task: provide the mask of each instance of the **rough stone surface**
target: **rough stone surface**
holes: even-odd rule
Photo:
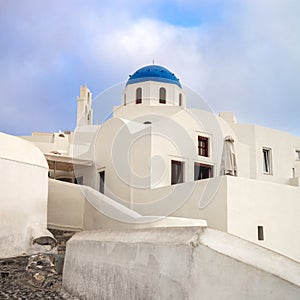
[[[59,274],[57,268],[62,268],[63,261],[57,262],[57,258],[64,256],[66,242],[75,232],[66,232],[58,230],[51,230],[58,241],[58,255],[52,255],[42,254],[4,259],[0,259],[0,299],[64,299],[77,299],[66,292],[62,287],[62,274]]]
[[[102,230],[78,233],[68,242],[63,279],[63,286],[70,293],[84,299],[145,299],[149,300],[166,299],[183,299],[196,300],[201,299],[220,300],[251,300],[255,299],[274,300],[300,300],[300,264],[288,258],[226,233],[207,228],[191,227],[175,227],[173,228],[153,228],[137,230]]]

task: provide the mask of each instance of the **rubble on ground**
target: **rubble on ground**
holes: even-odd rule
[[[56,230],[51,230],[58,241],[58,254],[50,254],[42,253],[29,256],[23,256],[4,259],[0,259],[0,299],[39,299],[67,299],[69,300],[78,298],[73,297],[64,290],[62,286],[62,274],[63,260],[66,242],[75,232]]]

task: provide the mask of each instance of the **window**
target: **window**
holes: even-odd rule
[[[296,159],[299,160],[300,160],[300,150],[296,150]]]
[[[142,103],[142,88],[137,88],[136,91],[136,104],[138,104]]]
[[[271,149],[267,148],[263,148],[263,172],[267,174],[271,174],[272,173],[271,166]]]
[[[182,106],[182,94],[180,92],[179,97],[179,106]]]
[[[209,155],[209,151],[208,153],[209,149],[208,147],[209,139],[206,137],[198,136],[198,155],[208,157]]]
[[[159,91],[159,103],[161,103],[165,104],[166,102],[166,89],[162,87],[161,87]]]
[[[171,163],[171,184],[174,185],[172,184],[182,183],[183,181],[183,169],[184,163],[179,161],[172,160]]]
[[[104,191],[105,175],[105,171],[100,171],[102,172],[99,172],[100,179],[100,183],[99,188],[100,193],[103,193],[104,195]]]
[[[195,181],[199,180],[213,177],[213,167],[210,165],[203,164],[199,163],[195,163],[194,166],[194,179]]]
[[[126,94],[124,94],[124,106],[126,106]]]
[[[263,239],[264,241],[264,235],[263,226],[258,226],[257,228],[258,232],[257,230],[258,234],[258,240],[262,241]]]

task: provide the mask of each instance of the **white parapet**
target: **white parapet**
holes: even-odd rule
[[[76,297],[87,299],[228,299],[234,300],[238,299],[291,300],[300,298],[300,264],[283,256],[246,241],[222,232],[203,227],[167,227],[133,230],[103,230],[77,233],[67,244],[63,281],[65,289]]]

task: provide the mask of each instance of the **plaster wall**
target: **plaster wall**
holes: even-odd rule
[[[134,211],[120,204],[91,188],[87,186],[81,186],[64,182],[49,179],[48,217],[48,227],[68,230],[92,230],[104,228],[115,229],[124,229],[156,227],[185,226],[207,226],[207,222],[201,219],[183,218],[179,218],[173,217],[169,218],[161,217],[145,217]]]
[[[93,230],[101,228],[120,228],[133,227],[119,221],[120,220],[126,220],[130,223],[135,223],[137,218],[141,217],[141,215],[121,205],[95,190],[87,186],[78,185],[60,181],[49,179],[48,215],[48,227],[69,230]]]
[[[30,136],[20,136],[24,139],[33,142],[50,143],[54,142],[53,141],[53,133],[43,132],[32,132],[32,135]]]
[[[75,230],[83,230],[84,205],[85,199],[80,189],[80,185],[71,184],[69,183],[51,179],[49,179],[48,210],[47,208],[48,220],[48,226],[52,228]]]
[[[184,92],[176,85],[162,82],[150,81],[146,81],[148,82],[143,82],[131,84],[126,87],[123,92],[123,105],[126,93],[126,105],[136,105],[136,89],[140,87],[142,90],[142,103],[138,104],[138,106],[152,105],[161,106],[165,106],[174,105],[179,106],[179,94],[182,93],[182,105],[185,106],[185,99]],[[166,104],[159,103],[159,89],[163,86],[166,90]]]
[[[299,187],[270,183],[262,181],[237,178],[227,176],[227,201],[228,223],[228,232],[278,252],[300,262],[300,228],[299,223],[300,201],[300,189]],[[264,241],[258,241],[258,231],[257,226],[263,226],[264,234]]]
[[[256,150],[257,179],[286,184],[289,184],[289,180],[292,176],[292,170],[294,159],[294,150],[292,146],[292,137],[289,133],[283,132],[277,130],[266,128],[258,126],[255,126]],[[272,149],[271,152],[271,174],[264,174],[263,169],[263,155],[262,150],[264,147]]]
[[[227,232],[268,248],[285,255],[295,260],[300,261],[299,251],[300,247],[300,231],[299,222],[300,200],[300,189],[298,185],[294,186],[278,184],[261,181],[229,176],[220,177],[159,188],[146,191],[139,189],[133,190],[133,203],[132,208],[143,215],[168,215],[187,218],[202,219],[207,220],[209,227]],[[264,241],[258,241],[258,226],[263,226],[264,230]]]
[[[32,136],[23,136],[22,138],[33,143],[44,153],[50,153],[53,151],[57,151],[62,154],[69,154],[70,140],[70,135],[66,134],[60,133],[55,133],[51,134],[47,133],[39,133],[37,134],[33,133]],[[58,135],[63,134],[63,137]]]
[[[48,168],[47,163],[42,153],[34,145],[19,138],[0,133],[0,142],[1,146],[0,151],[0,239],[0,257],[9,257],[33,253],[32,237],[31,234],[32,227],[40,228],[42,230],[46,230],[47,222],[47,204],[48,182],[47,176],[48,172]]]
[[[98,132],[95,147],[95,163],[97,171],[105,170],[105,194],[126,206],[126,202],[132,202],[131,192],[132,188],[156,188],[171,185],[171,160],[184,161],[184,182],[194,181],[194,166],[195,162],[212,165],[214,176],[218,176],[220,171],[220,164],[225,136],[230,135],[235,138],[235,134],[227,123],[223,120],[206,111],[188,111],[172,107],[154,107],[142,109],[132,109],[126,105],[126,110],[121,108],[116,115],[132,119],[132,121],[115,117],[102,125]],[[198,135],[209,137],[209,157],[198,156]],[[248,155],[248,148],[241,146],[238,153]],[[99,184],[95,185],[88,180],[87,184],[99,190]],[[152,124],[142,124],[145,120],[150,121]],[[94,177],[99,180],[98,174],[94,172]],[[244,165],[248,166],[249,158]],[[141,110],[146,114],[140,115]],[[248,174],[245,170],[244,176]]]
[[[105,171],[105,182],[104,193],[109,197],[116,200],[121,203],[125,204],[130,202],[130,187],[132,183],[134,174],[142,172],[143,174],[148,171],[144,169],[148,165],[139,162],[146,159],[146,155],[150,148],[151,139],[143,138],[144,145],[141,144],[136,132],[147,130],[147,126],[142,124],[136,124],[133,122],[128,126],[125,120],[117,119],[111,119],[102,125],[98,133],[95,145],[95,154],[94,159],[96,172],[97,184],[94,188],[99,191],[100,182],[99,171]],[[138,153],[137,160],[133,163],[131,159],[132,157],[131,153]],[[137,151],[142,146],[144,151]],[[139,136],[143,137],[143,132],[141,132]]]
[[[50,224],[63,227],[83,228],[87,230],[102,228],[128,228],[133,227],[125,223],[145,223],[140,216],[165,216],[207,221],[209,227],[227,232],[285,255],[300,262],[299,251],[300,247],[298,219],[300,208],[300,188],[296,187],[228,176],[223,176],[210,179],[185,183],[154,189],[131,189],[133,202],[126,205],[129,210],[113,200],[89,187],[69,184],[51,180],[49,195],[49,220]],[[264,226],[264,241],[258,241],[257,226]],[[54,184],[63,187],[55,188]],[[77,202],[81,199],[80,206]],[[69,189],[74,191],[68,193]]]
[[[148,190],[140,189],[132,189],[132,195],[133,201],[131,208],[143,215],[147,216],[148,215],[153,216],[158,215],[207,220],[209,227],[225,231],[227,231],[227,204],[226,200],[227,188],[226,176],[223,176],[210,179],[197,181],[192,181],[184,184],[180,184]]]
[[[224,233],[199,227],[178,228],[161,228],[130,231],[126,230],[110,231],[105,230],[90,232],[77,233],[67,244],[65,263],[63,277],[63,284],[66,290],[75,296],[86,299],[213,299],[262,299],[283,300],[300,299],[299,265],[291,260],[255,245]]]
[[[239,142],[249,146],[250,152],[250,178],[255,179],[284,184],[290,184],[290,178],[294,176],[294,172],[296,177],[300,175],[300,170],[296,155],[295,150],[300,147],[300,138],[294,137],[288,133],[272,129],[254,125],[232,123],[231,125],[237,135]],[[269,175],[263,172],[263,154],[262,149],[264,148],[271,149],[271,171]]]
[[[135,104],[136,105],[116,106],[114,107],[113,112],[113,116],[114,118],[118,118],[130,120],[142,123],[146,121],[156,122],[154,121],[160,116],[169,116],[175,113],[184,109],[183,107],[173,106],[167,106],[163,105],[159,106],[150,106],[146,105],[142,107],[142,108]]]

